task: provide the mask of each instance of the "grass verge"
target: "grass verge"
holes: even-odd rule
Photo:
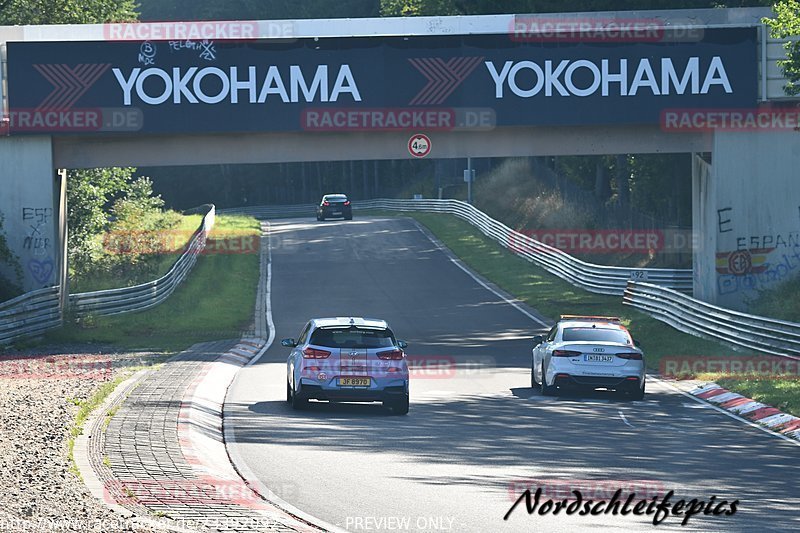
[[[167,300],[154,308],[141,312],[82,320],[80,324],[72,323],[46,335],[45,342],[58,343],[94,343],[112,345],[124,349],[147,349],[159,351],[180,351],[195,343],[237,337],[248,327],[252,320],[259,274],[259,247],[260,223],[252,217],[229,215],[220,215],[208,240],[207,252],[199,256],[191,273]]]
[[[84,425],[93,410],[103,403],[108,396],[115,390],[118,385],[130,377],[130,373],[126,373],[117,376],[112,380],[102,384],[94,394],[85,401],[74,402],[80,407],[75,417],[74,424],[70,432],[70,436],[68,440],[68,454],[70,462],[70,471],[80,478],[81,476],[74,459],[74,444],[77,437],[82,434]]]
[[[620,297],[594,294],[578,288],[508,251],[466,222],[451,215],[423,213],[404,213],[400,215],[394,212],[362,211],[362,214],[386,216],[411,216],[424,225],[474,271],[552,319],[556,319],[561,314],[595,314],[619,316],[645,350],[648,370],[658,372],[667,359],[673,357],[682,358],[701,355],[725,358],[752,356],[755,352],[739,351],[715,341],[685,334],[623,303]],[[704,374],[701,378],[716,382],[729,389],[800,417],[800,381],[789,379],[760,379],[749,377],[733,378],[715,374]]]

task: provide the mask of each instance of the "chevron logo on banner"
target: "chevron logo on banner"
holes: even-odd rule
[[[408,61],[429,81],[421,91],[410,101],[408,105],[435,105],[443,103],[472,72],[484,58],[480,57],[454,57],[447,61],[440,58],[412,58]]]
[[[78,100],[100,77],[112,65],[108,64],[79,64],[72,67],[65,64],[34,64],[33,66],[54,88],[37,108],[37,110],[52,109],[70,109]]]

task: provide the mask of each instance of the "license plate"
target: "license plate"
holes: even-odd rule
[[[340,211],[334,211],[331,213],[335,215],[339,214],[342,214],[342,212]]]
[[[369,387],[371,384],[371,378],[359,377],[345,377],[341,378],[338,378],[338,386],[357,387]]]
[[[597,362],[608,363],[613,361],[613,355],[589,354],[585,354],[585,362]]]

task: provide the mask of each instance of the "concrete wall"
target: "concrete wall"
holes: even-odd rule
[[[210,134],[157,136],[151,135],[76,136],[54,138],[54,163],[57,168],[88,168],[114,166],[155,166],[320,161],[401,159],[413,157],[408,152],[408,141],[414,132],[334,132],[328,133],[293,132],[287,133]],[[704,132],[675,133],[662,131],[659,125],[648,126],[566,127],[508,127],[475,131],[440,131],[428,132],[431,142],[430,159],[445,158],[574,155],[599,155],[623,153],[681,153],[711,151],[712,135]]]
[[[695,166],[694,181],[695,226],[701,233],[695,258],[696,279],[695,294],[704,300],[735,309],[748,310],[748,301],[758,296],[759,289],[765,289],[800,274],[800,132],[717,132],[714,139],[713,164],[709,175],[702,177],[703,171]]]
[[[28,291],[56,284],[58,269],[57,219],[57,198],[55,194],[55,173],[53,169],[52,144],[50,137],[38,136],[34,137],[0,137],[0,212],[4,217],[3,228],[10,249],[17,254],[23,274],[22,285],[24,290]],[[5,267],[2,271],[12,279],[16,276],[12,271]]]

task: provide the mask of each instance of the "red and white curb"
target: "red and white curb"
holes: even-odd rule
[[[219,487],[228,502],[237,504],[255,511],[271,521],[297,531],[320,531],[304,521],[299,520],[279,507],[266,500],[243,479],[234,468],[227,453],[223,429],[223,405],[227,390],[239,370],[254,358],[265,345],[265,340],[244,338],[214,361],[206,364],[204,370],[187,389],[182,400],[178,420],[178,438],[182,453],[203,484]]]
[[[769,429],[789,438],[800,440],[800,418],[783,412],[778,409],[728,390],[712,382],[703,385],[690,391],[689,394],[719,407],[742,418]]]

